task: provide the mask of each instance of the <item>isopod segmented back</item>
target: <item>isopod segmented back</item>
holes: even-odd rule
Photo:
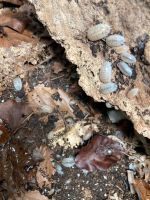
[[[111,83],[113,82],[109,83],[103,84],[100,86],[100,92],[104,94],[108,94],[116,91],[118,87],[116,83]]]
[[[108,61],[105,61],[103,65],[100,70],[100,79],[103,83],[107,83],[111,82],[112,70],[112,63]]]
[[[122,60],[127,63],[130,64],[135,64],[136,60],[136,58],[131,54],[127,52],[125,52],[121,54],[121,60]]]
[[[117,65],[121,72],[125,75],[131,77],[133,72],[132,68],[129,67],[128,64],[122,61],[117,64],[119,65]]]
[[[93,26],[88,29],[87,34],[87,38],[92,41],[96,41],[106,37],[110,33],[111,27],[107,24],[100,23],[102,24],[98,24]]]
[[[106,38],[106,44],[111,47],[115,47],[123,45],[125,43],[125,39],[122,35],[114,34],[115,35],[111,35]]]

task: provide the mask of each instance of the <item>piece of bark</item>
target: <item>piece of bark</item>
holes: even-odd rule
[[[102,45],[101,51],[97,53],[97,57],[93,56],[90,47],[96,44],[87,40],[86,35],[87,29],[98,22],[109,23],[112,27],[112,33],[121,32],[123,33],[126,39],[126,44],[130,47],[136,46],[136,39],[145,33],[149,33],[150,30],[149,23],[150,16],[149,9],[144,1],[137,2],[136,0],[131,1],[129,0],[119,2],[116,0],[108,1],[106,6],[104,7],[102,1],[98,2],[97,0],[87,1],[79,1],[57,0],[53,1],[45,0],[37,1],[33,0],[29,0],[35,7],[38,18],[47,28],[52,38],[62,45],[65,49],[67,58],[74,64],[77,65],[77,71],[80,76],[79,83],[88,96],[93,97],[96,101],[100,102],[105,100],[113,105],[117,106],[126,113],[133,122],[137,132],[149,138],[150,138],[150,123],[149,114],[150,105],[149,90],[150,84],[149,79],[145,84],[144,79],[145,79],[143,71],[143,63],[139,62],[136,63],[136,78],[134,79],[127,78],[118,73],[117,68],[113,68],[113,75],[112,80],[119,84],[119,88],[116,93],[105,95],[101,94],[99,90],[101,83],[99,79],[99,71],[103,63],[105,50],[103,47],[103,42],[97,43],[101,47]],[[139,95],[131,100],[126,97],[127,92],[134,86],[140,89]],[[113,61],[113,55],[111,55]]]

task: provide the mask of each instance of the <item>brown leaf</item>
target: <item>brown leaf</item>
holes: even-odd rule
[[[0,104],[0,118],[2,119],[8,124],[11,129],[14,129],[18,127],[31,112],[31,109],[30,109],[28,104],[22,103],[18,103],[12,100],[9,100],[5,102]]]
[[[133,184],[136,191],[138,195],[139,199],[143,200],[147,200],[150,199],[150,184],[149,184],[144,181],[139,179],[135,179],[135,180],[134,184]]]
[[[0,121],[0,144],[5,144],[8,140],[10,137],[10,130],[6,127],[5,123],[1,120]]]
[[[28,93],[28,100],[30,105],[34,112],[41,113],[50,113],[55,109],[59,109],[60,112],[66,112],[73,116],[77,116],[80,114],[83,118],[85,110],[77,101],[76,101],[65,92],[63,90],[59,89],[58,90],[50,88],[51,87],[45,87],[42,85],[37,85],[32,92]]]
[[[58,73],[63,71],[64,69],[64,64],[60,62],[56,61],[53,63],[52,69],[55,74],[59,74]]]
[[[107,169],[113,165],[119,160],[122,158],[124,149],[122,145],[118,142],[115,141],[111,139],[106,136],[98,135],[97,135],[93,137],[93,138],[86,146],[82,147],[79,153],[76,157],[75,161],[77,166],[82,169],[85,169],[91,172],[98,169],[102,170],[103,169]]]
[[[27,23],[30,21],[22,14],[24,13],[16,13],[9,11],[5,12],[1,12],[3,13],[0,15],[0,26],[3,27],[8,27],[15,30],[16,31],[20,33],[23,32],[23,31],[27,25]]]
[[[51,184],[52,182],[51,177],[55,172],[55,171],[51,162],[51,153],[52,153],[48,147],[46,146],[41,146],[40,149],[42,156],[43,154],[44,161],[41,162],[38,168],[36,176],[37,181],[40,188],[42,188],[44,186],[51,188]]]
[[[54,89],[50,89],[52,88],[44,87],[43,85],[39,85],[35,87],[33,91],[28,93],[28,100],[30,105],[34,112],[39,113],[51,113],[56,106],[53,99],[52,99],[51,95],[57,91]]]
[[[35,44],[37,43],[37,39],[33,37],[32,38],[31,32],[30,32],[26,30],[21,34],[9,28],[5,27],[4,29],[3,27],[3,32],[4,36],[0,38],[0,46],[3,47],[7,48],[13,46],[17,46],[23,42]]]
[[[0,0],[0,2],[5,2],[17,5],[19,6],[23,4],[24,2],[24,0]]]

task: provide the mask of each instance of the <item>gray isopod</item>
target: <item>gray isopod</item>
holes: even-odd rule
[[[139,91],[139,89],[137,88],[133,88],[127,93],[127,97],[130,99],[131,99],[136,96],[138,95]]]
[[[127,52],[125,52],[121,54],[121,60],[122,60],[127,63],[130,64],[134,64],[136,62],[136,58],[131,54]]]
[[[100,92],[104,94],[108,94],[116,91],[118,87],[116,83],[111,83],[113,82],[109,83],[103,84],[100,86]]]
[[[116,34],[112,35],[111,35],[106,38],[106,44],[111,47],[115,47],[123,45],[125,42],[125,38],[123,36]]]
[[[107,83],[111,82],[112,70],[112,66],[111,62],[107,61],[106,60],[100,70],[100,79],[103,83]]]
[[[102,24],[98,24],[93,26],[88,29],[87,34],[87,38],[92,41],[96,41],[106,37],[110,33],[111,27],[107,24],[100,23]]]
[[[132,68],[129,67],[128,64],[122,61],[117,64],[119,65],[117,65],[121,72],[125,75],[131,77],[133,72]]]

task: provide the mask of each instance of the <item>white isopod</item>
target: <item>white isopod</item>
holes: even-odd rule
[[[118,67],[123,74],[130,77],[132,76],[133,71],[128,65],[128,64],[122,61],[118,63]]]
[[[106,38],[106,44],[111,47],[115,47],[123,45],[125,42],[125,38],[123,36],[116,34],[112,35],[111,35]]]
[[[103,84],[100,86],[100,92],[104,94],[108,94],[116,91],[118,87],[116,83],[111,83],[113,82],[109,83]]]
[[[15,79],[14,77],[13,84],[16,91],[20,91],[22,88],[22,81],[20,77],[16,77]]]
[[[136,96],[138,95],[139,91],[139,89],[137,88],[133,88],[127,93],[127,97],[130,99],[131,99]]]
[[[98,24],[93,26],[88,29],[87,34],[87,38],[92,41],[96,41],[106,37],[110,33],[111,27],[107,24],[100,23],[102,24]]]
[[[127,52],[125,52],[121,54],[121,60],[122,60],[127,63],[130,64],[134,64],[136,62],[136,58],[131,54]]]
[[[115,52],[119,54],[121,54],[125,52],[128,52],[129,51],[129,47],[126,45],[121,45],[123,46],[114,47]]]
[[[100,79],[103,83],[107,83],[111,82],[112,70],[112,66],[111,62],[107,61],[106,60],[100,70]]]

